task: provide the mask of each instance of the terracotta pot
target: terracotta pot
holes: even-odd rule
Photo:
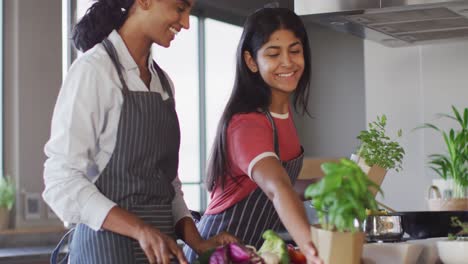
[[[323,260],[325,264],[360,264],[365,238],[365,233],[361,232],[352,233],[348,232],[335,232],[322,229],[317,226],[311,226],[312,239],[318,251],[319,257]]]
[[[8,228],[9,222],[9,210],[6,208],[0,208],[0,230],[3,230]]]

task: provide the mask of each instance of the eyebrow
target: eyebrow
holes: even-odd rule
[[[289,48],[293,47],[297,45],[301,45],[301,43],[302,42],[299,41],[295,42],[289,45],[288,48]],[[279,46],[268,46],[270,47],[266,48],[266,50],[269,49],[281,49],[281,47]]]

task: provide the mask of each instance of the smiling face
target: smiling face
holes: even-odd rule
[[[244,58],[249,69],[253,72],[258,72],[272,90],[272,93],[281,93],[289,95],[291,93],[296,89],[304,71],[304,56],[302,43],[291,30],[281,29],[272,33],[268,41],[259,49],[255,58],[253,58],[247,50],[244,54]]]
[[[182,28],[187,29],[189,28],[189,16],[195,0],[135,0],[140,2],[140,4],[145,11],[145,15],[142,19],[142,31],[155,43],[164,47],[169,47],[171,42],[175,37],[176,34],[181,31]]]

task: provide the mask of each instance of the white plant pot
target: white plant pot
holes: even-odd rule
[[[453,196],[454,185],[454,181],[451,179],[446,179],[448,180],[442,179],[433,179],[432,181],[432,185],[437,187],[440,192],[442,200],[443,199],[451,199]],[[468,194],[468,188],[466,188],[464,192]]]
[[[437,248],[441,261],[445,264],[464,264],[468,263],[468,241],[451,241],[445,240],[443,241],[437,241]]]

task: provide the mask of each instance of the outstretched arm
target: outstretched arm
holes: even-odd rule
[[[288,176],[278,159],[274,157],[266,157],[257,162],[252,169],[252,178],[265,193],[272,202],[282,222],[294,240],[299,246],[301,250],[306,256],[309,263],[322,263],[317,256],[317,252],[312,242],[310,228],[303,205],[294,189]]]

